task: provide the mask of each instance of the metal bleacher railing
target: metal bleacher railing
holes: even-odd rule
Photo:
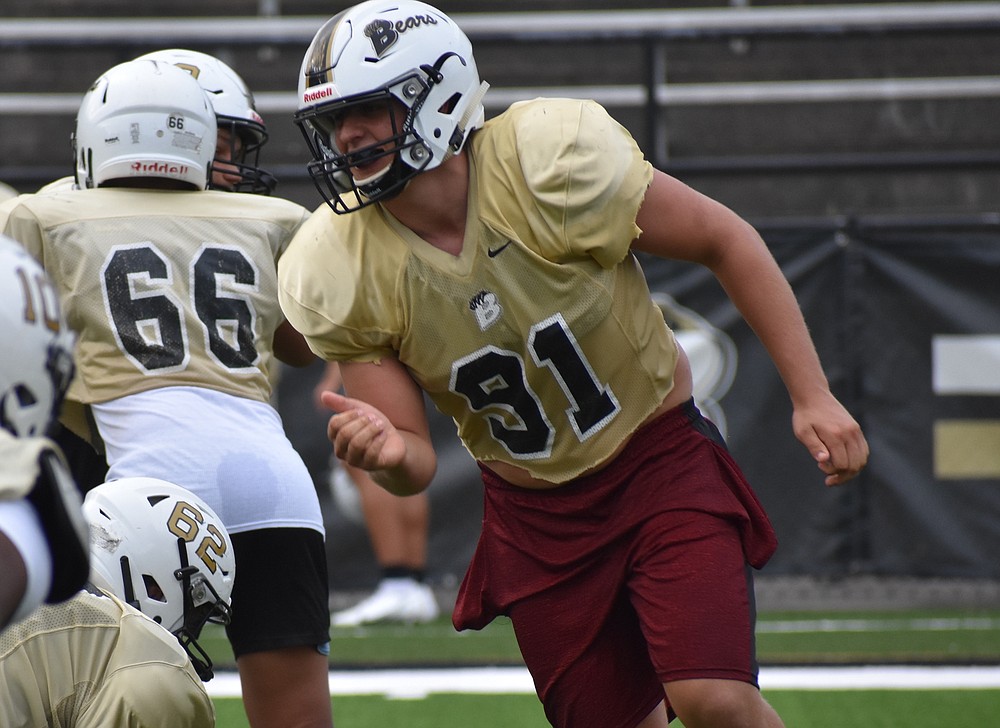
[[[454,18],[475,42],[501,42],[514,45],[544,42],[563,44],[599,41],[625,41],[642,46],[644,59],[642,84],[494,87],[486,97],[487,109],[500,109],[515,101],[545,95],[565,95],[592,98],[607,105],[644,110],[648,137],[643,144],[658,165],[668,165],[665,111],[674,106],[864,101],[965,98],[1000,99],[1000,75],[680,84],[667,82],[666,44],[678,40],[796,36],[896,35],[910,33],[1000,30],[1000,2],[927,2],[913,3],[714,8],[710,9],[454,14]],[[0,48],[77,47],[112,47],[126,37],[130,44],[171,47],[193,44],[223,44],[231,47],[269,44],[306,46],[325,18],[304,16],[227,18],[224,23],[207,23],[204,18],[115,18],[5,19],[0,25]],[[768,159],[742,159],[743,168],[784,166],[893,165],[1000,166],[1000,154],[910,153],[878,155]],[[80,93],[0,93],[0,115],[74,114],[80,101]],[[259,91],[255,98],[262,113],[292,113],[296,104],[294,92]],[[711,171],[712,160],[703,160],[704,171]]]

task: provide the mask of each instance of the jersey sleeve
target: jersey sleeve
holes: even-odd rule
[[[275,251],[275,260],[278,261],[285,254],[295,233],[305,225],[311,215],[310,211],[302,207],[300,213],[296,219],[294,211],[289,215],[289,221],[287,225],[288,234],[284,235],[277,241],[277,245]]]
[[[78,724],[78,728],[100,728],[111,725],[132,726],[139,728],[214,728],[216,724],[214,706],[204,688],[182,667],[150,661],[127,670],[120,670],[109,677],[95,704],[90,706]]]
[[[24,246],[28,253],[45,267],[42,231],[37,219],[29,207],[23,203],[32,195],[22,195],[0,206],[0,232]]]
[[[378,361],[399,349],[402,316],[396,293],[403,251],[400,242],[383,226],[379,225],[377,216],[360,211],[342,217],[319,209],[301,228],[278,263],[279,302],[286,318],[294,328],[302,334],[313,352],[327,361]]]
[[[77,728],[99,728],[110,725],[143,728],[212,728],[215,724],[215,714],[212,702],[175,636],[142,615],[126,608],[121,619],[119,637],[107,664],[103,685],[76,724]]]
[[[553,99],[527,103],[518,113],[516,136],[517,152],[525,182],[534,199],[540,219],[546,229],[538,232],[538,240],[553,247],[539,252],[548,257],[590,255],[605,268],[611,268],[625,257],[631,242],[641,233],[634,220],[652,176],[652,168],[627,130],[612,118],[604,108],[595,102],[564,99]]]
[[[0,231],[5,230],[6,222],[11,212],[20,202],[20,197],[11,197],[0,201]]]

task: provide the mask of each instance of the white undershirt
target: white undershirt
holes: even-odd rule
[[[105,444],[110,469],[107,480],[129,477],[156,477],[181,485],[199,495],[217,512],[231,533],[270,527],[307,527],[325,533],[316,489],[307,468],[285,434],[280,417],[272,405],[199,387],[171,386],[135,394],[92,406],[97,426]]]

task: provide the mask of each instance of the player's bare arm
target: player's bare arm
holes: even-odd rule
[[[324,408],[322,401],[322,394],[327,391],[340,391],[342,387],[342,380],[339,367],[337,363],[328,361],[320,378],[314,386],[313,391],[313,400],[318,410],[322,412]]]
[[[284,363],[294,367],[306,367],[318,358],[309,348],[304,338],[288,321],[284,321],[277,328],[273,336],[273,350],[276,358]]]
[[[334,412],[328,423],[327,433],[337,457],[350,465],[366,470],[380,486],[397,495],[410,495],[423,491],[430,483],[436,470],[436,456],[431,441],[422,392],[401,363],[393,358],[385,358],[377,363],[345,362],[340,365],[345,390],[351,397],[328,391],[322,395],[322,403]]]
[[[829,486],[842,484],[857,475],[867,462],[868,446],[857,422],[830,392],[829,385],[791,287],[758,233],[734,212],[662,172],[656,172],[636,219],[642,233],[632,247],[648,253],[707,265],[767,349],[789,393],[794,409],[792,430],[815,459]]]

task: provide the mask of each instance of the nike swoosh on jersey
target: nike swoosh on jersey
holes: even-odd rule
[[[503,250],[511,244],[510,240],[504,243],[504,244],[497,248],[488,248],[488,257],[493,258],[500,254]]]

